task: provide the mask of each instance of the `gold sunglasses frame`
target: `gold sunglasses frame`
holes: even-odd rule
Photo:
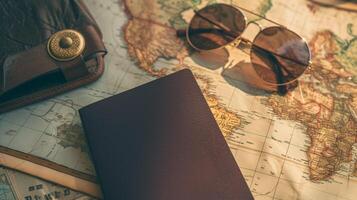
[[[285,26],[280,24],[261,15],[255,13],[249,10],[242,7],[235,5],[231,5],[222,3],[212,4],[213,6],[218,4],[227,6],[233,8],[243,16],[245,25],[244,29],[241,34],[230,42],[217,48],[206,50],[197,48],[191,41],[189,35],[189,31],[191,26],[192,20],[195,16],[192,18],[186,31],[186,38],[191,47],[198,51],[212,51],[222,49],[228,46],[237,47],[241,42],[250,44],[249,45],[257,47],[266,51],[276,56],[284,58],[292,61],[299,64],[305,65],[289,58],[282,56],[258,46],[254,44],[255,41],[261,32],[265,30],[265,29],[277,27],[283,28],[291,32],[304,41],[307,47],[309,55],[308,63],[303,73],[294,79],[285,83],[280,84],[276,84],[268,82],[262,79],[265,82],[270,85],[277,86],[285,86],[290,84],[298,80],[305,73],[307,69],[311,67],[312,63],[312,56],[310,48],[305,38],[301,36],[295,32],[289,29]],[[256,16],[260,17],[260,18],[272,23],[276,25],[274,26],[265,27],[255,21],[247,22],[247,18],[245,14],[241,10]],[[254,24],[259,27],[260,30],[254,38],[253,41],[242,37],[242,36],[247,29],[250,24]],[[202,16],[201,18],[208,20],[213,24],[223,29],[223,27],[212,21]],[[198,10],[194,10],[195,15],[199,15],[199,11],[206,8],[206,6]],[[252,54],[252,49],[251,47],[249,55],[251,60]],[[243,49],[242,52],[246,53]]]

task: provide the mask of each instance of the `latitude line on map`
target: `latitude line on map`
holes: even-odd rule
[[[273,195],[273,200],[275,199],[275,197],[277,190],[280,180],[281,176],[283,172],[286,159],[283,159],[283,161],[279,176],[275,188]],[[293,137],[294,133],[296,129],[296,125],[295,125],[291,135],[290,138],[287,149],[285,155],[285,157],[287,157],[289,149],[290,149],[290,144]]]
[[[35,151],[41,148],[35,148],[40,141],[42,137],[46,136],[51,137],[55,139],[62,140],[69,142],[71,142],[70,141],[60,137],[56,135],[53,135],[47,132],[48,127],[50,126],[53,120],[49,120],[45,119],[45,115],[49,114],[54,113],[53,109],[56,105],[57,104],[61,106],[69,107],[75,111],[75,116],[77,116],[77,110],[74,106],[73,102],[63,101],[58,102],[55,100],[50,100],[51,103],[53,103],[45,113],[46,114],[41,115],[37,115],[33,113],[30,113],[29,118],[32,117],[37,117],[43,120],[47,123],[47,127],[42,131],[37,130],[32,128],[33,127],[26,127],[26,129],[32,130],[40,133],[41,135],[32,147],[31,151],[27,153],[47,160],[51,162],[58,163],[62,165],[64,164],[60,162],[59,163],[57,159],[58,151],[56,151],[52,159],[49,159],[48,156],[42,156],[34,154],[32,153]],[[80,161],[77,159],[75,165],[67,166],[75,170],[79,171],[83,173],[90,174],[90,172],[81,170],[77,168],[77,163]],[[26,124],[26,123],[27,122],[23,123]]]
[[[270,130],[270,128],[272,124],[273,120],[271,120],[269,126],[268,130],[266,134],[264,142],[262,146],[262,149],[258,152],[260,152],[257,162],[254,172],[252,179],[252,181],[250,187],[251,188],[253,184],[255,176],[257,172],[258,164],[259,166],[259,161],[262,155],[266,141]]]
[[[284,160],[285,159],[286,162],[292,163],[298,165],[302,167],[308,168],[308,166],[307,164],[305,165],[298,162],[294,160],[288,158],[284,158],[279,156],[271,153],[269,152],[263,151],[263,153],[268,154],[268,155],[276,157],[278,159]],[[234,146],[241,147],[244,149],[240,149],[230,146],[231,149],[236,150],[250,150],[255,152],[259,152],[260,151],[252,148],[246,147],[242,145],[236,145]],[[339,176],[341,178],[345,178],[346,176],[337,172],[336,174],[335,172],[335,176]],[[254,172],[254,170],[248,168],[240,167],[241,168],[245,168],[243,169],[249,170]],[[357,183],[357,179],[353,179],[349,181],[356,181]],[[288,181],[290,179],[286,179],[282,178],[282,180],[286,180]],[[266,175],[272,176],[273,175],[265,174]],[[259,172],[257,173],[261,173],[263,174],[265,173]]]
[[[18,130],[17,132],[16,130],[16,135],[10,140],[7,147],[10,148],[10,147],[12,143],[18,135],[21,130],[25,128],[25,124],[26,124],[30,117],[30,113],[24,121],[22,125],[19,125],[9,121],[8,122],[14,125],[16,125],[20,127]],[[27,109],[23,109],[27,112],[31,112]],[[8,121],[4,118],[6,118],[6,116],[2,119],[5,119],[5,121]],[[37,106],[36,107],[37,109]]]
[[[301,185],[305,184],[305,183],[293,181],[289,179],[283,178],[280,179],[283,180],[292,184],[296,184]],[[323,193],[325,193],[332,196],[336,196],[335,194],[331,193],[321,190],[317,189],[319,188],[313,187],[313,189]],[[268,176],[277,178],[276,176],[262,172],[257,172],[257,173]],[[254,172],[254,170],[248,168],[242,167],[239,168],[243,169],[247,171],[251,171]],[[337,197],[341,197],[339,198],[344,199],[349,200],[349,199],[339,196]],[[257,194],[260,194],[258,193],[254,192]]]
[[[39,142],[44,135],[47,135],[46,132],[47,129],[50,125],[51,124],[42,117],[46,115],[49,113],[50,113],[53,108],[54,108],[55,104],[53,104],[50,108],[45,114],[45,115],[41,116],[36,115],[31,112],[29,116],[29,118],[34,117],[40,118],[41,119],[47,122],[46,127],[45,129],[41,131],[41,136],[40,136],[36,142],[34,142],[34,145],[33,145],[31,150],[27,153],[30,154],[31,154],[36,150],[38,150],[35,147]],[[34,131],[40,132],[39,130],[36,130],[31,127],[25,127]],[[39,107],[35,107],[37,108],[32,111],[34,111]]]
[[[258,153],[259,150],[252,148],[247,147],[244,145],[240,145],[238,142],[234,141],[234,138],[229,138],[227,139],[230,144],[231,144],[233,149],[235,149],[235,147],[242,147],[250,149],[254,151],[257,151]],[[260,135],[250,132],[242,130],[240,130],[246,133],[245,135],[242,135],[242,137],[247,136],[251,134],[262,138],[266,138],[264,136]],[[302,150],[305,150],[303,149],[307,147],[305,146],[301,146],[294,144],[288,144],[291,146],[298,148]],[[270,152],[262,151],[265,153],[269,153]],[[274,155],[276,154],[271,154]]]
[[[130,67],[129,64],[125,70],[125,72],[123,76],[119,82],[119,85],[118,83],[116,90],[117,88],[116,93],[119,93],[117,92],[121,89],[119,88],[123,88],[121,87],[123,83],[123,82],[125,79],[128,73]]]

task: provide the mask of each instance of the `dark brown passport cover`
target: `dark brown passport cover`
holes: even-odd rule
[[[104,199],[109,200],[248,200],[253,198],[243,177],[197,84],[190,70],[183,70],[176,73],[88,106],[80,110],[81,117],[97,172],[104,194]]]

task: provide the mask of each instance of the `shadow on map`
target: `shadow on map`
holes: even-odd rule
[[[251,63],[244,62],[240,62],[235,65],[227,68],[223,70],[221,74],[224,79],[231,85],[251,95],[258,96],[267,96],[277,92],[277,87],[268,84],[260,79],[253,68]],[[229,60],[229,52],[225,48],[204,52],[192,52],[191,59],[197,64],[210,70],[216,70],[226,65]]]
[[[206,51],[201,52],[193,51],[193,52],[190,57],[195,63],[206,68],[211,70],[215,70],[222,67],[223,66],[228,62],[229,53],[226,49],[222,48],[221,49]]]
[[[256,74],[251,64],[243,62],[240,62],[235,65],[231,67],[224,69],[221,74],[225,81],[234,87],[235,87],[251,95],[258,96],[267,96],[277,91],[277,87],[267,84],[260,79]]]
[[[216,70],[224,66],[228,66],[223,70],[221,74],[224,79],[232,86],[241,90],[251,95],[258,96],[268,96],[274,94],[278,94],[282,96],[286,95],[290,91],[296,88],[299,82],[295,82],[289,85],[285,86],[276,86],[268,83],[262,80],[257,74],[252,64],[253,63],[242,61],[235,64],[229,63],[230,52],[226,48],[222,48],[208,51],[203,51],[199,52],[192,49],[188,47],[191,51],[190,58],[197,64],[210,70]]]

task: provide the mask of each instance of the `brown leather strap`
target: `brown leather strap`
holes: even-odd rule
[[[92,56],[98,53],[106,53],[106,49],[101,41],[102,40],[100,36],[92,25],[80,27],[78,31],[82,33],[86,41],[86,47],[84,53],[80,56],[73,60],[64,62],[55,61],[54,59],[50,57],[47,51],[47,41],[35,47],[28,50],[8,57],[4,63],[4,75],[3,88],[0,88],[0,95],[20,85],[43,75],[61,70],[66,80],[70,81],[86,75],[88,71],[85,64],[85,61]]]
[[[84,76],[88,74],[88,70],[82,57],[83,56],[80,56],[75,59],[71,61],[63,62],[57,62],[55,61],[57,65],[60,69],[66,81],[71,81]]]
[[[0,93],[8,91],[25,82],[33,79],[41,75],[46,74],[53,71],[58,70],[58,68],[51,58],[47,55],[46,44],[42,44],[27,51],[21,52],[17,54],[8,57],[5,61],[3,65],[4,71],[4,81],[2,90]]]
[[[107,52],[102,40],[101,34],[97,32],[97,29],[93,26],[86,26],[79,28],[79,32],[82,33],[82,34],[86,41],[86,48],[84,54],[84,58],[86,61],[88,57],[91,57],[98,53],[102,53],[106,54],[106,52]]]

